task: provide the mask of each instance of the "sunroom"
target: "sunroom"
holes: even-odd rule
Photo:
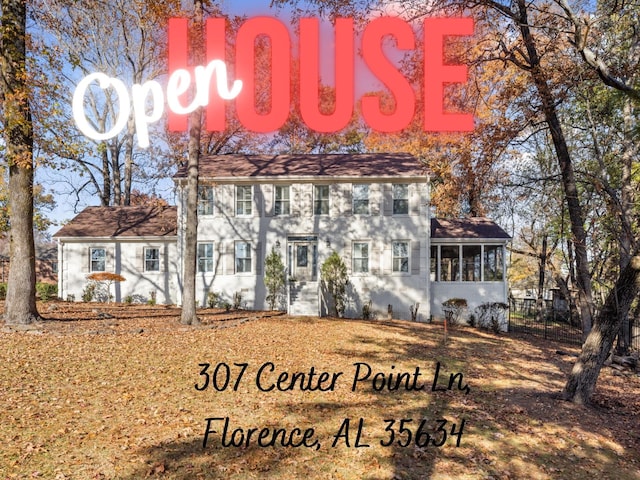
[[[508,293],[506,274],[506,246],[511,237],[501,228],[493,222],[485,218],[474,217],[463,219],[431,219],[430,276],[431,315],[436,319],[443,319],[442,303],[451,298],[466,299],[468,307],[467,315],[473,313],[476,307],[486,302],[498,302],[507,303]]]

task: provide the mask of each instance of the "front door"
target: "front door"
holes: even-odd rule
[[[290,263],[292,275],[297,281],[315,281],[316,277],[317,263],[317,242],[303,241],[297,241],[290,244]]]

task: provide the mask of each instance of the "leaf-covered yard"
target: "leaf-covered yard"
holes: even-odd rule
[[[231,313],[206,312],[202,327],[179,326],[177,309],[145,306],[58,304],[40,309],[50,319],[30,330],[0,332],[0,412],[0,478],[103,479],[165,478],[170,479],[227,478],[334,479],[514,478],[567,479],[597,478],[640,479],[640,377],[615,375],[606,367],[599,380],[594,407],[584,408],[562,401],[557,397],[574,357],[556,354],[561,345],[462,328],[452,333],[446,346],[442,344],[442,326],[403,322],[297,318],[248,312]],[[313,428],[312,447],[261,447],[258,440],[264,427],[263,445],[277,427],[300,440],[307,429]],[[255,428],[247,447],[221,446],[222,420],[212,420],[206,448],[202,445],[208,418],[229,418],[228,442],[240,443],[240,431]],[[305,372],[305,381],[293,390],[277,391],[279,373]],[[362,377],[367,364],[372,370],[368,380],[352,385],[359,364]],[[399,390],[387,390],[389,376],[401,379]],[[458,373],[452,389],[447,391],[449,375]],[[438,372],[438,391],[432,391],[433,376]],[[225,388],[226,366],[230,369],[229,384]]]

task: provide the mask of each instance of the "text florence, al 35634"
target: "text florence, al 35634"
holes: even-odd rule
[[[235,44],[235,79],[229,87],[225,50],[227,42],[224,17],[207,19],[206,26],[207,64],[189,68],[188,19],[170,18],[168,32],[168,57],[169,75],[165,93],[160,83],[154,80],[132,85],[130,94],[124,82],[100,72],[92,73],[81,80],[74,92],[72,106],[74,118],[79,129],[85,136],[100,141],[115,137],[126,127],[132,110],[139,146],[145,148],[149,146],[149,126],[163,118],[165,101],[168,107],[168,126],[171,131],[184,131],[187,127],[187,116],[201,106],[206,109],[206,130],[223,132],[226,128],[226,109],[223,101],[235,100],[238,120],[247,130],[264,133],[278,130],[289,117],[291,102],[291,40],[288,28],[278,19],[267,17],[255,17],[247,20],[238,28]],[[300,97],[298,101],[301,116],[308,129],[325,134],[341,130],[351,121],[355,104],[355,40],[353,19],[339,17],[335,22],[335,62],[335,99],[333,112],[327,113],[320,110],[320,21],[315,18],[301,18],[299,26]],[[383,111],[380,97],[376,94],[364,95],[361,100],[361,113],[364,121],[371,129],[381,132],[401,131],[412,122],[416,113],[416,94],[411,83],[385,54],[383,40],[392,36],[397,50],[408,51],[416,49],[415,31],[409,23],[399,17],[380,17],[369,22],[363,31],[360,51],[365,64],[374,76],[384,84],[396,101],[393,111]],[[473,130],[473,114],[444,112],[444,84],[466,83],[468,71],[466,65],[453,65],[444,63],[444,39],[449,36],[469,36],[473,34],[474,20],[468,17],[438,18],[423,19],[424,39],[422,93],[424,107],[422,127],[425,132],[461,132]],[[102,90],[113,88],[118,99],[118,114],[108,131],[98,132],[86,114],[84,105],[87,92],[95,81]],[[255,43],[259,37],[268,37],[271,50],[269,111],[259,111],[257,103]]]

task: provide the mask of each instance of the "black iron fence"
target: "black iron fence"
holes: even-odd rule
[[[547,339],[580,345],[582,342],[582,332],[580,324],[572,324],[571,318],[568,310],[555,308],[552,301],[543,301],[542,311],[539,316],[537,305],[535,299],[511,299],[509,313],[509,331],[525,333],[535,335]]]
[[[547,339],[556,340],[562,342],[580,345],[582,341],[582,328],[577,322],[571,320],[568,309],[555,308],[552,300],[544,300],[541,315],[538,315],[537,303],[535,299],[511,299],[509,313],[509,331],[532,334]],[[631,333],[630,345],[633,349],[640,350],[640,325],[633,325]]]

